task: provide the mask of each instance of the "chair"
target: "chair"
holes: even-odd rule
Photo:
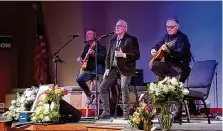
[[[208,119],[208,123],[210,124],[210,121],[209,112],[207,109],[205,100],[208,98],[210,89],[211,87],[213,78],[217,64],[218,63],[214,60],[207,60],[203,61],[196,61],[193,66],[191,70],[190,75],[187,80],[185,88],[188,88],[189,92],[189,94],[184,96],[184,101],[187,100],[198,100],[202,101],[203,105],[204,105],[205,113]],[[188,122],[189,120],[189,112],[190,111],[186,110],[188,117]]]
[[[96,83],[96,78],[90,80],[89,83],[90,81],[90,86],[89,87],[90,91],[95,92],[96,97],[95,100],[96,98],[95,103],[95,110],[97,110],[97,116],[99,113],[99,109],[100,111],[99,106],[99,101],[98,96],[99,92],[97,91],[96,90],[96,85],[98,89],[98,87],[102,81],[103,77],[103,75],[99,74],[97,74],[98,79],[97,80],[97,86]],[[91,105],[87,105],[84,107],[86,107],[85,111],[86,109],[85,117],[89,117],[89,106]]]
[[[90,91],[93,91],[93,88],[95,84],[95,80],[90,80],[90,87],[89,85]],[[85,111],[86,109],[85,117],[88,117],[89,111],[89,106],[91,105],[87,105],[84,107],[86,107]]]

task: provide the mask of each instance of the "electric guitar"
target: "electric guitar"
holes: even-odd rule
[[[164,53],[162,49],[160,47],[159,50],[158,50],[156,55],[154,56],[153,57],[150,61],[150,63],[154,61],[162,61],[162,60],[164,57]],[[176,40],[176,39],[169,42],[165,43],[165,45],[169,48],[173,46],[175,44]]]
[[[82,73],[83,73],[87,66],[89,55],[88,51],[87,54],[86,54],[84,59],[83,60],[83,64],[82,64],[80,69],[78,75]],[[90,48],[89,49],[89,50],[94,48],[95,44],[95,41]]]

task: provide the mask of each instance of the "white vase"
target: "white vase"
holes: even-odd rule
[[[55,109],[55,104],[56,103],[52,102],[51,101],[50,108],[51,111]]]

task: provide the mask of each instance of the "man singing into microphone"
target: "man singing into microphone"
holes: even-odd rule
[[[110,43],[108,47],[107,52],[105,64],[105,68],[106,70],[104,74],[102,83],[100,85],[99,90],[101,94],[102,107],[103,111],[99,118],[110,118],[109,94],[109,90],[108,90],[112,85],[116,83],[118,78],[120,77],[121,79],[121,87],[123,106],[123,119],[125,120],[129,119],[129,107],[130,102],[129,97],[129,91],[128,87],[130,83],[131,79],[131,77],[135,75],[136,71],[136,62],[140,57],[139,45],[136,37],[128,35],[127,32],[127,22],[124,20],[119,20],[116,24],[115,28],[115,32],[117,35],[115,38],[111,39]]]
[[[87,104],[89,105],[92,104],[95,98],[95,96],[90,90],[87,84],[86,83],[87,81],[95,79],[96,75],[96,65],[95,60],[96,56],[95,50],[96,52],[96,43],[97,45],[97,73],[103,75],[104,71],[105,61],[106,51],[106,47],[102,45],[97,41],[94,40],[96,34],[94,30],[88,30],[86,33],[86,44],[83,51],[82,55],[77,58],[77,60],[82,66],[83,67],[85,65],[87,66],[84,68],[81,68],[85,71],[81,71],[76,80],[79,85],[83,90],[88,98]],[[85,62],[84,60],[85,58]]]

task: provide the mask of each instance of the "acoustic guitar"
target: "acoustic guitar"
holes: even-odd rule
[[[81,67],[77,76],[82,73],[83,73],[87,66],[89,55],[88,51],[87,54],[86,54],[84,59],[83,60],[83,65],[82,63]],[[95,41],[90,48],[89,49],[89,50],[94,48],[95,45]]]
[[[150,63],[154,61],[162,61],[162,60],[164,57],[164,52],[161,48],[160,46],[159,50],[158,50],[156,55],[154,56],[153,57],[150,61]],[[166,42],[165,44],[167,47],[168,48],[172,47],[175,43],[176,41],[176,39],[169,42]]]

